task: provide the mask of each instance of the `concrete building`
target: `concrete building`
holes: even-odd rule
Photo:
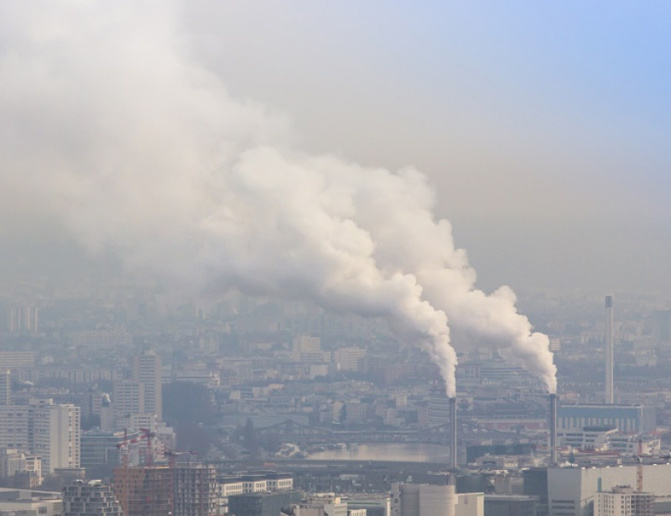
[[[161,357],[153,351],[149,351],[139,355],[135,355],[133,363],[133,379],[141,383],[144,388],[144,412],[151,414],[155,414],[158,420],[162,420],[162,364]]]
[[[12,448],[26,451],[30,450],[32,444],[29,439],[30,419],[30,407],[19,405],[15,406],[9,405],[0,405],[0,448]]]
[[[448,398],[443,391],[437,391],[432,393],[432,394],[428,401],[428,414],[427,423],[429,427],[442,425],[448,423],[450,419],[449,406]]]
[[[127,426],[127,422],[130,417],[135,414],[145,414],[145,392],[143,383],[135,380],[121,380],[114,383],[113,387],[112,404],[114,411],[114,415],[116,422],[116,429],[121,430]]]
[[[0,369],[16,369],[35,368],[35,352],[31,351],[0,351]]]
[[[5,448],[0,450],[0,478],[17,480],[17,475],[23,475],[22,480],[17,485],[21,485],[27,488],[40,486],[42,482],[42,463],[41,458],[29,455],[19,450]]]
[[[641,405],[580,404],[582,405],[559,405],[557,412],[557,431],[577,430],[581,431],[584,427],[601,426],[607,426],[616,428],[623,433],[652,433],[656,428],[655,408]]]
[[[99,515],[122,516],[121,507],[114,493],[109,485],[103,483],[99,480],[93,480],[86,483],[80,480],[68,485],[62,489],[63,502],[63,516],[95,516]]]
[[[0,370],[4,371],[8,369],[11,370],[12,378],[15,380],[35,380],[35,352],[7,351],[0,351]]]
[[[125,516],[165,516],[172,511],[172,499],[173,479],[172,470],[167,466],[145,466],[141,467],[119,467],[114,470],[114,476],[112,484],[112,489],[120,503]]]
[[[80,454],[80,465],[89,471],[104,468],[113,468],[120,465],[120,451],[119,446],[123,441],[124,437],[124,433],[120,431],[116,432],[106,432],[95,430],[85,432],[81,435]]]
[[[522,470],[523,484],[523,494],[526,496],[533,496],[537,501],[536,516],[547,516],[549,512],[548,505],[548,472],[547,468],[534,467]]]
[[[173,495],[173,516],[209,516],[217,514],[220,497],[220,491],[215,466],[196,463],[192,464],[177,463],[173,469],[174,490]]]
[[[0,488],[0,514],[16,516],[61,516],[63,513],[61,492],[56,492],[41,491],[22,489],[4,488]]]
[[[11,405],[11,369],[6,368],[4,369],[0,369],[0,405]]]
[[[297,491],[275,491],[277,492],[255,493],[245,494],[230,496],[228,503],[228,513],[237,516],[277,516],[281,510],[289,510],[291,506],[300,503],[303,495]]]
[[[598,426],[588,427],[578,430],[572,430],[560,431],[556,434],[560,444],[564,446],[570,446],[577,449],[586,449],[598,451],[606,450],[610,449],[610,441],[611,437],[619,433],[616,428],[606,426],[602,427]]]
[[[532,496],[514,495],[484,495],[484,510],[486,516],[537,516],[536,512],[537,498]]]
[[[289,474],[270,472],[261,472],[263,473],[235,476],[226,476],[218,478],[220,494],[220,500],[221,512],[225,514],[228,513],[228,501],[230,496],[246,494],[281,491],[292,491],[294,487],[293,477]]]
[[[335,351],[333,355],[337,370],[342,371],[358,371],[362,370],[362,364],[366,354],[366,350],[362,348],[350,346],[341,348]]]
[[[321,339],[318,337],[314,337],[303,335],[298,337],[294,338],[293,342],[292,351],[295,360],[299,360],[302,354],[307,353],[317,353],[321,352]]]
[[[78,347],[82,346],[88,349],[97,348],[107,349],[116,348],[130,348],[133,343],[133,338],[131,333],[125,329],[98,329],[96,330],[86,330],[72,333],[71,337],[72,341],[72,345]]]
[[[30,304],[17,304],[6,308],[5,313],[5,327],[7,331],[14,333],[34,333],[38,331],[39,323],[39,309],[36,305]]]
[[[594,516],[653,516],[653,504],[655,496],[650,493],[644,492],[637,492],[629,486],[620,486],[614,488],[610,491],[597,493],[594,505]]]
[[[593,514],[597,496],[601,492],[607,492],[622,486],[637,486],[637,465],[630,466],[579,468],[548,468],[547,473],[548,503],[550,516],[587,516]],[[641,465],[643,476],[643,491],[656,496],[671,496],[671,464]]]
[[[454,485],[412,484],[392,484],[392,500],[391,509],[392,516],[484,516],[484,493],[464,493],[456,494]]]
[[[70,404],[45,404],[34,408],[33,435],[32,453],[42,458],[43,471],[50,474],[59,468],[80,468],[80,407]]]
[[[365,509],[366,513],[366,516],[391,516],[391,497],[386,494],[357,493],[357,494],[349,496],[347,500],[348,511],[352,511],[356,510]]]
[[[293,506],[293,510],[294,516],[348,516],[348,508],[347,503],[337,496],[327,495],[329,496],[313,496],[309,498],[304,502]]]

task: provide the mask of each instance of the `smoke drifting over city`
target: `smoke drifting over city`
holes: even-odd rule
[[[539,376],[551,392],[556,390],[555,370],[545,334],[533,333],[528,319],[516,311],[514,293],[505,286],[488,295],[475,288],[476,277],[464,251],[455,247],[450,222],[434,217],[434,192],[421,173],[411,168],[395,171],[360,166],[333,155],[312,155],[298,150],[289,121],[250,100],[232,98],[220,77],[190,61],[188,40],[175,20],[177,9],[164,4],[19,3],[3,5],[1,14],[0,97],[2,204],[14,213],[59,221],[92,254],[115,253],[129,269],[157,273],[207,289],[233,290],[278,298],[310,300],[329,310],[386,318],[399,338],[424,348],[440,368],[448,395],[455,395],[456,353],[450,343],[449,326],[497,348],[503,357]]]

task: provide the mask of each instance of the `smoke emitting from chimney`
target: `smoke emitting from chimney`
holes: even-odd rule
[[[3,185],[0,200],[7,209],[60,221],[90,253],[115,253],[130,270],[146,272],[209,291],[235,289],[252,295],[307,300],[334,311],[386,318],[400,340],[415,343],[428,352],[441,371],[449,397],[455,394],[456,353],[451,345],[448,324],[495,346],[503,357],[541,377],[550,393],[556,390],[555,370],[547,336],[534,332],[527,318],[517,312],[515,294],[505,286],[488,295],[474,287],[476,276],[463,250],[454,247],[450,222],[435,217],[435,195],[424,175],[410,167],[396,172],[354,164],[333,155],[309,155],[291,145],[294,138],[286,120],[250,101],[231,98],[219,76],[187,57],[188,40],[176,22],[178,9],[169,2],[153,3],[149,14],[145,2],[116,2],[112,5],[25,2],[0,5],[0,29],[5,36],[0,53],[0,128],[3,134],[0,162]],[[35,10],[51,29],[35,21]]]

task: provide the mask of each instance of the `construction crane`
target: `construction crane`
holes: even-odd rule
[[[153,457],[152,440],[156,435],[155,433],[146,428],[140,428],[141,438],[146,439],[146,449],[145,466],[151,466],[153,461]]]
[[[122,454],[122,464],[125,468],[129,468],[129,451],[130,445],[136,444],[146,439],[148,441],[148,451],[151,450],[151,438],[156,436],[155,434],[146,429],[142,428],[139,435],[137,435],[129,439],[127,429],[124,429],[124,437],[122,441],[116,444],[116,446]],[[151,456],[149,453],[149,458],[144,459],[148,461],[147,465],[151,465]]]
[[[175,467],[175,463],[178,456],[185,455],[189,455],[188,462],[189,466],[191,463],[191,456],[197,455],[197,453],[193,451],[174,451],[169,449],[163,453],[168,459],[168,464],[171,469]]]
[[[170,469],[173,475],[173,482],[175,482],[175,474],[176,474],[174,470],[177,457],[183,455],[189,455],[188,463],[190,467],[191,460],[191,456],[197,453],[193,451],[175,451],[170,448],[166,445],[164,449],[163,453],[168,460],[169,469]],[[173,491],[171,496],[172,514],[175,514],[175,491]]]

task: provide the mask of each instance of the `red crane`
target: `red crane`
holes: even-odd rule
[[[124,437],[122,441],[115,446],[122,452],[122,465],[127,468],[128,466],[128,459],[129,445],[136,444],[146,439],[148,442],[148,451],[151,451],[151,438],[155,436],[155,434],[146,429],[142,428],[140,430],[140,434],[129,439],[127,429],[124,429]],[[147,465],[151,465],[151,452],[146,459]]]
[[[153,461],[152,438],[157,435],[146,428],[140,428],[141,436],[142,438],[146,439],[146,445],[147,443],[145,462],[146,466],[151,466]]]

